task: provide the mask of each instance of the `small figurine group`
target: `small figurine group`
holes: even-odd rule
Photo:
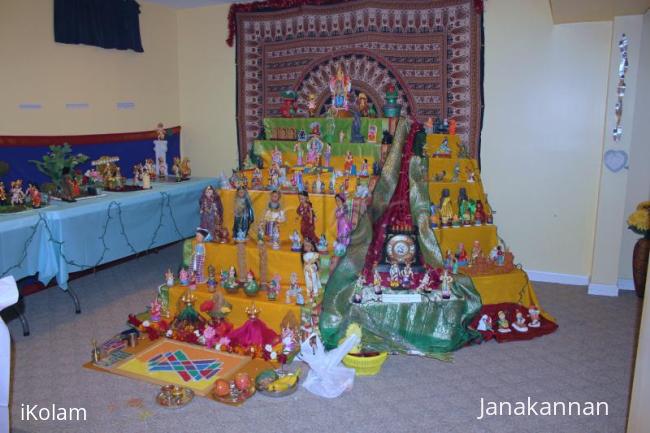
[[[188,180],[191,176],[191,171],[190,160],[186,157],[182,158],[178,157],[174,157],[172,170],[174,174],[176,181],[179,182],[184,180]]]
[[[36,209],[42,207],[42,197],[39,188],[34,184],[30,183],[26,191],[23,191],[23,182],[20,178],[11,182],[11,187],[8,196],[3,182],[0,181],[0,204],[6,204],[17,207],[28,205]]]
[[[437,117],[435,121],[430,116],[424,124],[426,134],[444,134],[455,135],[457,127],[457,122],[454,118],[449,120],[446,118],[442,119]]]
[[[391,289],[396,289],[400,288],[405,289],[411,289],[412,287],[414,274],[413,273],[410,263],[406,263],[401,271],[399,265],[395,262],[391,264],[389,271],[389,284]]]
[[[511,333],[513,328],[517,333],[527,333],[530,328],[537,328],[541,327],[540,312],[539,308],[532,304],[528,309],[528,315],[527,319],[519,308],[515,312],[515,319],[512,324],[508,321],[506,313],[502,310],[498,311],[496,320],[497,326],[496,332],[503,334]],[[489,332],[494,331],[492,318],[488,314],[484,314],[480,317],[476,330],[484,332]]]
[[[458,212],[456,213],[450,196],[449,189],[444,188],[441,193],[440,201],[438,206],[432,202],[430,206],[430,224],[431,228],[442,228],[468,226],[474,225],[479,226],[485,224],[493,224],[492,212],[484,206],[482,200],[475,200],[468,198],[465,187],[459,188],[458,205]]]

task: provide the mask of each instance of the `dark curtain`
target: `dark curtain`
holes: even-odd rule
[[[54,0],[54,34],[56,42],[71,44],[83,44],[112,49],[126,50],[130,49],[139,52],[143,52],[140,34],[139,22],[140,6],[135,0]]]

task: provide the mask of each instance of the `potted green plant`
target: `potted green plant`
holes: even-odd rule
[[[628,217],[627,221],[629,229],[642,236],[636,243],[633,252],[633,276],[636,293],[640,297],[644,297],[645,285],[646,281],[650,250],[650,201],[645,201],[638,204],[636,210]]]
[[[63,188],[64,171],[74,174],[74,168],[78,165],[88,161],[88,156],[82,154],[72,155],[72,150],[68,142],[61,145],[55,145],[49,146],[50,152],[44,155],[42,161],[30,160],[30,162],[34,163],[39,171],[49,177],[59,193]]]

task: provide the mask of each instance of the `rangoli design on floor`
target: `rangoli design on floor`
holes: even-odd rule
[[[196,360],[192,360],[181,350],[175,350],[177,351],[161,353],[148,360],[148,368],[150,372],[163,371],[175,371],[185,382],[194,381],[206,380],[211,378],[221,370],[222,363],[215,359]]]

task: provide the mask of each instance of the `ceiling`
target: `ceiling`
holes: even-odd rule
[[[252,0],[241,0],[237,1],[227,0],[142,0],[151,3],[155,3],[167,6],[172,8],[179,9],[192,8],[205,6],[212,5],[222,4],[241,3],[246,3],[254,1]]]
[[[549,0],[550,2],[553,19],[555,24],[591,21],[607,21],[612,20],[615,16],[644,14],[650,7],[650,0]]]

